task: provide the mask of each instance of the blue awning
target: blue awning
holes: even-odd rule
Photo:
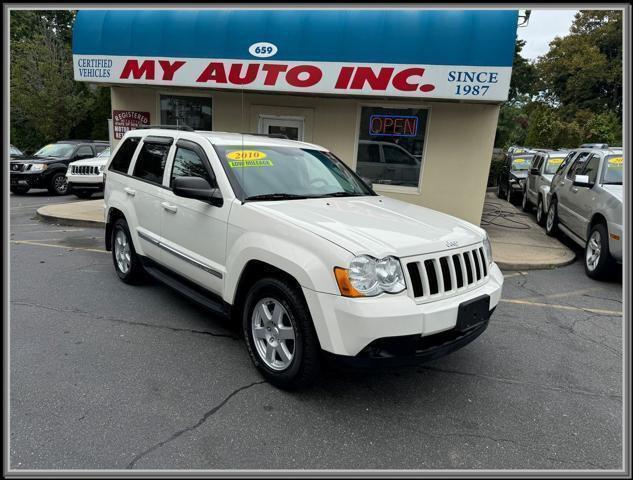
[[[279,48],[274,59],[284,61],[349,62],[506,67],[511,67],[514,53],[518,10],[346,10],[340,9],[318,10],[258,10],[236,9],[232,10],[83,10],[78,12],[73,32],[73,54],[79,55],[245,59],[253,59],[248,48],[256,42],[269,42]]]

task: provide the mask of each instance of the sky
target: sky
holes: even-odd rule
[[[532,9],[527,27],[518,27],[517,32],[518,38],[526,41],[526,44],[521,53],[522,57],[533,60],[549,51],[549,43],[557,36],[565,36],[568,32],[577,10],[565,9]]]

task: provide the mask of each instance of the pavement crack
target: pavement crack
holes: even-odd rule
[[[581,395],[594,397],[607,398],[614,400],[621,401],[622,399],[622,395],[597,392],[590,391],[572,387],[567,387],[551,385],[499,377],[472,372],[463,372],[456,370],[443,369],[429,366],[418,367],[418,371],[425,370],[443,373],[447,373],[475,377],[507,384],[533,386],[544,389],[561,392]]]
[[[239,339],[237,335],[218,333],[205,330],[201,330],[152,324],[149,323],[122,319],[84,311],[79,309],[69,309],[59,308],[47,305],[43,305],[31,302],[21,301],[10,301],[11,304],[27,306],[55,311],[61,313],[75,313],[95,319],[108,321],[114,323],[145,327],[150,328],[180,332],[190,333],[222,338],[229,338],[235,340]]]
[[[164,445],[173,441],[185,433],[195,430],[207,421],[212,416],[228,403],[230,399],[239,393],[260,384],[267,383],[263,379],[262,381],[254,382],[236,389],[227,396],[217,405],[208,411],[194,424],[188,427],[182,429],[176,432],[164,440],[155,444],[149,448],[135,456],[126,467],[126,469],[130,469],[134,468],[135,464],[144,457]]]
[[[622,304],[622,300],[606,297],[599,296],[595,295],[587,294],[586,293],[582,295],[582,296],[596,299],[610,301]]]

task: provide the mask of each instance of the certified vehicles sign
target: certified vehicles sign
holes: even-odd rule
[[[74,74],[77,81],[175,86],[352,95],[460,99],[499,102],[507,99],[515,41],[517,11],[472,11],[404,10],[366,11],[315,10],[155,11],[80,11],[75,24],[73,42]]]

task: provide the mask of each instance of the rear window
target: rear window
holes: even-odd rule
[[[603,184],[615,184],[622,185],[623,169],[623,155],[610,155],[605,158],[604,165],[604,169]]]
[[[144,142],[137,159],[134,169],[133,176],[146,181],[157,184],[162,184],[165,166],[170,147],[170,145],[152,143]]]
[[[131,137],[126,139],[117,152],[111,162],[108,170],[115,171],[123,173],[127,173],[130,164],[140,139],[139,137]]]

